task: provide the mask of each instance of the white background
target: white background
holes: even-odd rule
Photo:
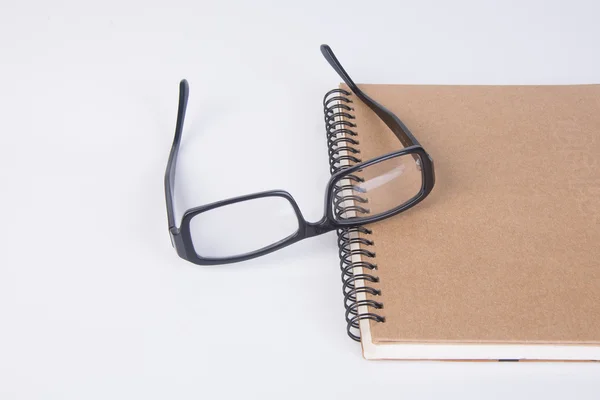
[[[279,188],[292,192],[309,221],[321,217],[328,172],[321,102],[322,94],[340,81],[318,51],[321,43],[329,43],[357,83],[532,84],[600,82],[598,3],[594,1],[332,1],[254,2],[152,1],[3,1],[0,6],[0,347],[0,399],[427,398],[598,398],[600,394],[600,364],[369,362],[362,359],[359,345],[346,337],[336,243],[334,233],[302,242],[270,256],[237,265],[205,268],[179,260],[168,240],[162,178],[175,124],[179,78],[189,79],[191,92],[177,183],[178,206],[185,208],[239,194]]]

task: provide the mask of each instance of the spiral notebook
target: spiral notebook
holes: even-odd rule
[[[361,341],[365,359],[540,360],[600,360],[600,85],[548,86],[446,86],[360,85],[367,94],[398,115],[428,151],[436,164],[436,186],[430,196],[417,206],[393,218],[356,229],[338,231],[348,332]],[[325,107],[332,173],[358,160],[365,160],[399,149],[400,143],[379,118],[342,85],[341,90],[325,96]],[[343,103],[352,107],[344,117],[332,118],[332,106]],[[357,306],[359,300],[373,299],[383,307]],[[361,273],[364,279],[351,279]]]

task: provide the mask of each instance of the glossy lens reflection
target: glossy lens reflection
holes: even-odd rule
[[[421,168],[422,163],[419,154],[404,154],[373,164],[343,176],[333,187],[333,206],[335,219],[340,220],[371,217],[377,216],[398,208],[413,201],[421,191],[423,184],[423,174]]]

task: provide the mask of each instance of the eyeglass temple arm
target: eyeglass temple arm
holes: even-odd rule
[[[398,138],[403,145],[407,147],[420,144],[401,120],[397,116],[365,94],[353,81],[344,69],[329,46],[324,44],[320,47],[323,55],[328,62],[358,98],[362,100],[369,108],[373,110]]]
[[[184,122],[189,94],[189,86],[187,81],[184,79],[180,81],[179,101],[177,119],[174,139],[169,156],[166,169],[164,182],[165,186],[165,192],[167,208],[167,212],[169,229],[176,228],[173,200],[176,166]]]

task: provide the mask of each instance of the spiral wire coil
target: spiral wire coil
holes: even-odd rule
[[[378,277],[369,273],[377,269],[375,262],[375,253],[366,248],[370,246],[374,246],[374,242],[358,235],[368,236],[373,232],[362,226],[350,228],[342,228],[337,230],[340,264],[342,275],[345,315],[347,326],[347,333],[353,340],[360,341],[360,335],[359,324],[361,320],[372,320],[378,322],[384,322],[385,318],[372,311],[361,313],[360,308],[368,307],[372,310],[378,310],[383,308],[383,303],[370,299],[359,300],[357,296],[361,293],[377,296],[381,295],[381,291],[367,285],[379,281]],[[323,101],[330,169],[332,175],[362,161],[359,156],[360,151],[355,147],[359,144],[354,119],[352,104],[351,93],[343,89],[337,88],[326,93]],[[359,195],[347,193],[352,192],[365,193],[352,183],[361,183],[365,180],[356,174],[350,174],[336,184],[333,195],[333,203],[334,215],[339,219],[348,218],[348,214],[356,216],[369,214],[368,199]],[[360,267],[364,272],[359,274],[353,272]],[[361,261],[351,261],[356,256],[360,256]],[[356,281],[363,281],[362,285],[357,285]]]

